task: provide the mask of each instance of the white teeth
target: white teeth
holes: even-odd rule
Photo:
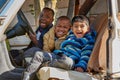
[[[45,25],[47,24],[41,23],[41,25]]]
[[[63,32],[58,32],[58,34],[63,34]]]
[[[40,24],[44,24],[46,23],[42,23]]]

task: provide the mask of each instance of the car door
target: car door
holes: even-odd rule
[[[7,49],[6,42],[5,43],[6,39],[6,35],[5,37],[4,33],[6,30],[8,26],[14,18],[21,7],[25,1],[26,0],[0,0],[0,80],[20,80],[21,74],[21,72],[24,70],[20,68],[16,68],[11,64],[9,56]]]

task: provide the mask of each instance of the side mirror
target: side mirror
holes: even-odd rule
[[[18,22],[13,28],[6,32],[7,39],[14,38],[12,37],[24,35],[26,33],[30,34],[29,33],[29,32],[34,33],[34,32],[31,27],[25,16],[21,10],[19,10],[17,14]]]

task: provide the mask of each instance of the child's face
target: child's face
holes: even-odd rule
[[[87,32],[89,31],[89,26],[87,26],[85,22],[74,22],[72,28],[72,30],[74,34],[77,38],[79,38],[83,37],[86,33]]]
[[[53,21],[53,15],[51,11],[47,10],[43,10],[40,15],[39,20],[39,25],[43,28],[45,28],[49,26]]]
[[[58,38],[62,37],[67,34],[70,29],[71,25],[70,27],[70,22],[67,20],[59,20],[56,25],[55,28],[55,36]]]

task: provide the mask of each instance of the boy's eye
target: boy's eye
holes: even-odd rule
[[[84,28],[84,25],[79,26],[82,28]]]
[[[69,28],[66,26],[64,26],[64,29]]]
[[[84,28],[86,26],[83,24],[79,26],[82,28]]]
[[[41,18],[47,18],[47,19],[51,17],[48,15],[49,16],[41,14],[40,17]]]
[[[82,25],[78,25],[80,26],[74,26],[74,28],[84,28],[86,26]]]
[[[51,18],[49,16],[45,16],[45,18]]]
[[[62,27],[59,25],[55,26],[58,27]]]
[[[74,26],[74,28],[78,28],[80,26]]]

